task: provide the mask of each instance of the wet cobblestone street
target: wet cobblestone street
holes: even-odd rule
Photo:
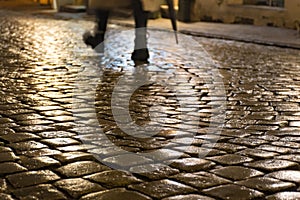
[[[0,10],[0,162],[0,199],[7,200],[13,199],[28,200],[34,199],[57,200],[65,199],[134,200],[195,200],[230,199],[237,200],[258,199],[277,200],[300,199],[300,51],[231,41],[195,37],[193,39],[203,46],[217,64],[225,88],[226,106],[224,126],[219,137],[208,133],[208,127],[218,126],[222,121],[214,120],[213,114],[217,112],[213,106],[223,99],[221,94],[208,95],[209,89],[203,80],[210,80],[209,72],[200,70],[188,61],[194,56],[176,52],[180,55],[169,61],[170,65],[164,65],[161,59],[169,53],[162,48],[153,52],[150,62],[156,62],[157,66],[135,67],[129,59],[131,50],[123,55],[129,67],[116,58],[111,65],[103,67],[100,62],[107,62],[82,42],[82,35],[85,30],[92,30],[94,23],[82,20],[64,20]],[[116,121],[111,105],[114,101],[112,93],[120,78],[124,76],[128,83],[135,84],[132,80],[136,73],[145,73],[170,83],[174,76],[180,84],[181,93],[176,96],[183,101],[184,109],[176,99],[175,92],[158,84],[150,84],[137,89],[130,98],[129,108],[132,120],[141,126],[149,123],[154,127],[160,127],[162,131],[150,138],[139,138],[126,134]],[[75,93],[78,86],[78,76],[92,65],[95,78],[99,78],[95,94],[84,87],[79,95]],[[111,52],[126,42],[126,38],[120,37],[108,41]],[[192,144],[185,148],[180,141],[173,142],[174,136],[185,139],[196,133]],[[166,146],[169,142],[168,148],[163,148],[160,155],[143,157],[136,152],[150,152]],[[107,138],[124,151],[112,146],[93,127],[100,125]],[[95,98],[95,109],[90,109],[85,101],[90,95]],[[111,34],[129,29],[115,25],[110,25]],[[197,121],[188,118],[180,118],[181,111],[193,113],[192,119],[201,119]],[[163,76],[160,71],[177,74],[170,77]],[[136,153],[136,159],[131,160],[127,152]],[[120,102],[115,102],[118,108],[122,98],[127,97],[125,92],[121,93]],[[126,91],[127,85],[120,84],[120,91]],[[78,107],[74,108],[74,95],[77,97]],[[209,145],[217,139],[217,143],[211,150]],[[93,113],[97,114],[96,122],[91,119]],[[204,152],[209,152],[204,158],[198,155]],[[88,76],[84,83],[88,84],[91,81]],[[115,54],[119,56],[120,50],[115,50]],[[152,171],[142,171],[150,167]]]

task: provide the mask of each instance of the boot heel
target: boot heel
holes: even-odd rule
[[[131,58],[134,62],[135,61],[147,62],[147,61],[149,57],[149,52],[147,48],[143,49],[137,49],[133,51]]]

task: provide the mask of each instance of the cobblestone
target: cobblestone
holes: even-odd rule
[[[198,199],[205,200],[214,200],[214,198],[206,197],[208,196],[198,195],[180,195],[173,197],[165,198],[162,200],[200,200]]]
[[[0,151],[3,153],[12,151],[10,148],[6,147],[0,146]]]
[[[76,140],[69,138],[51,138],[53,139],[49,139],[41,140],[41,142],[45,143],[50,146],[56,147],[63,146],[76,145],[81,143]]]
[[[230,184],[228,185],[220,186],[213,188],[205,190],[204,191],[206,194],[211,195],[217,197],[221,199],[238,199],[242,200],[260,198],[263,196],[263,193],[262,193],[258,191],[241,186],[233,185],[234,184]]]
[[[39,137],[33,134],[27,133],[16,133],[12,134],[2,135],[0,138],[10,143],[14,143],[21,142],[28,140],[40,139],[39,138]]]
[[[278,171],[268,174],[267,176],[283,180],[293,182],[300,183],[300,175],[299,171],[293,170],[281,170],[283,171]]]
[[[212,121],[212,114],[218,112],[213,106],[223,98],[218,94],[214,95],[209,94],[210,79],[212,74],[200,72],[207,64],[205,59],[198,67],[193,65],[197,60],[188,49],[182,53],[178,48],[167,50],[166,37],[157,38],[158,30],[153,30],[149,36],[161,44],[160,50],[150,46],[150,64],[140,67],[131,63],[129,49],[121,49],[131,36],[110,38],[108,48],[115,60],[108,66],[102,66],[102,58],[82,42],[82,33],[86,30],[91,30],[94,23],[81,19],[64,20],[43,16],[0,10],[0,180],[0,200],[55,199],[143,200],[244,199],[262,199],[273,200],[299,199],[300,177],[299,173],[300,117],[299,95],[300,91],[300,69],[299,51],[223,40],[193,37],[199,44],[198,52],[203,52],[214,61],[212,65],[219,70],[226,92],[226,118],[220,137],[209,132],[209,126],[217,125],[221,121]],[[135,91],[130,100],[130,115],[135,122],[142,126],[154,121],[155,126],[160,125],[165,129],[149,139],[137,138],[127,135],[116,123],[111,109],[112,91],[120,79],[128,73],[128,82],[140,69],[150,76],[155,75],[166,82],[175,79],[182,82],[182,93],[178,95],[187,107],[182,109],[175,99],[176,93],[158,84],[144,86]],[[92,74],[99,75],[97,91],[86,91],[79,99],[83,104],[75,112],[73,108],[75,90],[79,75],[91,66],[97,66],[97,70]],[[160,155],[143,157],[137,154],[134,160],[127,152],[151,152],[167,145],[169,145]],[[196,134],[193,143],[187,148],[182,143],[172,141],[173,137],[188,138],[194,129]],[[180,113],[194,111],[201,119],[195,122],[180,118]],[[110,24],[108,35],[113,35],[129,28]],[[84,98],[93,93],[95,109],[88,108]],[[165,66],[161,60],[156,60],[158,55],[167,55],[171,52],[172,56]],[[160,76],[160,72],[165,70],[170,74],[177,73],[174,77]],[[75,113],[80,113],[85,123],[79,124]],[[113,169],[105,165],[120,167],[132,173]],[[99,119],[95,122],[89,117],[96,112]],[[124,150],[121,157],[119,149],[112,146],[117,144]],[[95,131],[94,126],[101,127],[102,133]],[[211,150],[211,144],[214,140],[218,141]],[[164,162],[169,160],[174,161],[167,166]],[[77,126],[85,127],[79,133]],[[191,92],[199,93],[195,99]],[[108,137],[109,141],[104,141],[104,136]],[[119,60],[119,53],[124,56]],[[160,105],[155,111],[156,104]],[[179,124],[185,122],[181,128]]]
[[[294,154],[290,155],[287,155],[277,156],[278,159],[288,160],[293,161],[299,163],[300,161],[300,155]]]
[[[22,200],[37,199],[47,199],[60,200],[67,199],[67,197],[61,192],[56,189],[56,188],[49,184],[42,184],[35,186],[27,187],[19,189],[13,191],[14,195],[18,197],[18,198]]]
[[[0,179],[0,192],[5,192],[7,189],[7,184],[5,179]]]
[[[103,162],[108,163],[110,164],[108,165],[114,165],[126,168],[129,168],[134,166],[139,165],[147,164],[152,162],[152,160],[144,157],[142,156],[136,155],[133,157],[132,157],[129,155],[122,156],[118,155],[116,156],[110,157],[103,160]],[[118,153],[117,151],[116,153]]]
[[[272,195],[266,197],[267,200],[292,200],[300,198],[300,192],[282,192]]]
[[[230,183],[230,181],[228,180],[217,176],[206,172],[197,172],[199,173],[189,174],[180,174],[172,177],[175,179],[179,181],[200,189],[206,188],[223,184]]]
[[[221,176],[227,178],[235,180],[240,180],[250,178],[256,176],[263,175],[263,173],[257,170],[249,168],[238,166],[230,166],[221,168],[213,170],[212,171],[212,172]]]
[[[85,180],[81,178],[74,178],[72,179],[67,179],[61,180],[55,183],[55,186],[65,191],[71,196],[74,198],[78,199],[81,196],[90,193],[100,191],[105,189],[99,185],[96,184],[89,181]]]
[[[243,181],[236,182],[237,184],[245,186],[249,188],[255,189],[260,191],[269,192],[276,192],[284,190],[287,190],[296,186],[295,184],[288,182],[284,182],[277,179],[270,178],[266,177],[256,177],[258,178],[253,178]]]
[[[16,157],[15,154],[12,152],[2,152],[4,153],[0,153],[0,162],[5,162],[14,161],[18,159],[17,155]]]
[[[85,175],[94,173],[102,171],[108,170],[109,168],[103,165],[99,164],[95,162],[89,161],[79,161],[77,162],[71,163],[61,167],[57,169],[58,172],[63,175],[67,177],[79,177]]]
[[[90,149],[92,149],[96,146],[94,145],[85,145],[79,144],[81,145],[73,145],[69,146],[59,147],[57,149],[63,152],[67,152],[82,151],[86,151]]]
[[[76,152],[68,152],[55,155],[54,154],[54,158],[58,160],[62,163],[67,163],[72,162],[85,160],[89,160],[93,159],[93,157],[90,153],[82,152],[78,152],[74,151]]]
[[[74,133],[63,131],[51,131],[49,132],[44,132],[38,133],[38,135],[44,138],[66,138],[71,137],[77,135]]]
[[[211,168],[216,164],[207,160],[195,158],[181,158],[183,159],[179,159],[172,161],[171,167],[173,167],[178,169],[181,171],[189,172],[193,172],[197,171],[206,170]]]
[[[281,147],[270,145],[262,145],[257,148],[258,149],[268,151],[282,153],[286,153],[284,154],[292,152],[292,149],[291,148]]]
[[[13,143],[9,145],[10,147],[19,151],[33,150],[40,149],[48,147],[47,146],[39,142],[33,141],[27,141],[25,142]]]
[[[147,178],[151,180],[158,180],[167,178],[171,176],[179,173],[180,171],[177,169],[172,168],[166,165],[160,164],[150,164],[146,166],[141,165],[134,167],[130,168],[130,172],[134,173],[138,171],[141,172],[140,175]],[[151,172],[147,171],[144,170],[146,169],[150,169]]]
[[[10,174],[18,172],[26,171],[27,170],[26,168],[22,166],[17,163],[11,162],[4,162],[6,163],[1,163],[0,166],[0,174],[3,175]]]
[[[266,171],[273,171],[283,169],[292,169],[290,168],[298,169],[299,167],[298,163],[292,162],[293,161],[281,160],[270,159],[268,160],[264,160],[253,162],[248,164],[244,164],[247,166],[252,167]]]
[[[80,200],[91,200],[95,199],[102,200],[119,200],[120,198],[124,200],[133,200],[131,199],[138,200],[151,200],[151,198],[139,193],[131,191],[128,191],[124,189],[112,189],[114,190],[100,192],[96,193],[93,193],[82,197]]]
[[[151,196],[157,198],[163,198],[169,196],[173,196],[177,194],[183,194],[195,192],[197,191],[193,188],[174,181],[168,180],[161,180],[159,181],[151,182],[147,183],[143,183],[136,185],[131,185],[130,188],[141,192],[149,196]]]
[[[43,168],[57,167],[61,165],[58,161],[48,156],[42,156],[38,157],[21,157],[20,160],[24,166],[25,167],[30,170],[38,169]]]
[[[8,181],[15,187],[17,188],[30,186],[48,182],[60,179],[60,177],[51,171],[47,170],[41,170],[39,171],[32,171],[15,174],[7,176]]]
[[[265,151],[258,149],[246,149],[237,153],[240,153],[238,154],[250,156],[254,158],[266,159],[275,157],[276,156],[280,154],[273,152]]]
[[[46,148],[41,149],[28,151],[24,151],[18,152],[23,155],[27,155],[29,157],[37,157],[44,156],[48,156],[52,155],[51,156],[60,154],[61,152],[59,151]]]
[[[7,194],[1,193],[0,194],[0,198],[4,200],[13,200],[12,196]]]
[[[142,182],[142,181],[134,177],[132,174],[125,172],[114,170],[110,170],[112,171],[106,171],[98,173],[84,177],[85,178],[98,183],[108,188],[120,187],[124,187],[128,185]]]
[[[226,165],[232,165],[239,164],[247,162],[253,161],[253,159],[248,157],[238,155],[234,154],[227,154],[227,155],[212,157],[208,158],[210,159],[221,164]]]

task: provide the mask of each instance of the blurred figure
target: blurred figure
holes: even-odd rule
[[[153,8],[153,3],[156,3],[159,8],[160,1],[156,0],[128,0],[132,7],[134,16],[136,32],[135,30],[135,47],[131,57],[133,61],[141,61],[143,62],[148,60],[149,56],[149,52],[147,46],[147,39],[146,37],[147,29],[148,12],[145,4],[150,3],[152,4],[151,7]],[[98,45],[104,41],[108,21],[109,13],[110,13],[109,9],[98,8],[96,7],[101,7],[101,3],[105,4],[104,0],[89,0],[92,1],[97,1],[98,5],[100,5],[95,7],[96,13],[96,20],[97,24],[95,28],[94,33],[87,32],[83,35],[83,39],[85,43],[95,49]],[[104,52],[104,47],[102,44],[99,50],[97,47],[97,51]],[[123,5],[125,0],[121,0],[123,3],[119,3]],[[116,7],[119,7],[117,3],[116,2]]]

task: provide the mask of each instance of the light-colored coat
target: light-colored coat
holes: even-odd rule
[[[89,8],[94,9],[108,9],[108,10],[116,8],[129,7],[132,3],[132,1],[130,0],[89,0]],[[146,11],[158,11],[160,7],[160,5],[165,1],[163,0],[141,0],[143,5],[143,9]]]

